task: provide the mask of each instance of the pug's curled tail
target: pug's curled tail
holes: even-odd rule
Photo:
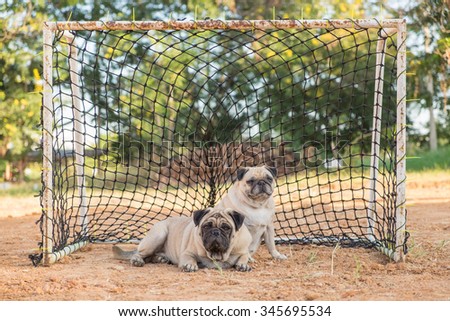
[[[115,245],[112,248],[113,253],[113,257],[116,259],[123,260],[130,260],[134,254],[138,253],[137,252],[136,250],[132,251],[127,251],[123,250],[119,247]]]

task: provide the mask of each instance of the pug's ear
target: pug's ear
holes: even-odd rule
[[[195,226],[197,226],[201,223],[200,222],[205,215],[210,212],[210,208],[206,208],[208,209],[198,210],[194,211],[193,214],[193,219]]]
[[[233,210],[229,212],[229,213],[232,218],[236,228],[236,232],[237,231],[242,227],[245,217],[245,216],[236,211]]]
[[[265,165],[267,166],[265,166],[268,171],[272,174],[273,178],[276,178],[277,176],[277,169],[276,167],[272,167]]]
[[[238,168],[237,171],[237,178],[239,181],[242,180],[245,175],[248,171],[250,169],[246,168]]]

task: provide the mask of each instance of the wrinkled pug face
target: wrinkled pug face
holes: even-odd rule
[[[243,215],[231,209],[217,209],[209,208],[204,210],[195,211],[193,216],[195,225],[199,227],[200,231],[200,235],[205,249],[209,258],[214,261],[222,261],[228,258],[223,257],[229,248],[231,240],[235,232],[242,226],[244,219]]]
[[[264,166],[265,167],[256,167],[242,168],[238,169],[237,174],[238,179],[241,192],[245,194],[249,198],[253,200],[259,201],[263,201],[270,197],[274,191],[275,181],[276,176],[277,172],[276,168]]]

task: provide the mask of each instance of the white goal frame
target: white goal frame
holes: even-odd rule
[[[80,67],[76,59],[71,58],[78,55],[76,47],[70,45],[74,39],[69,31],[86,30],[193,30],[231,29],[242,30],[281,28],[305,29],[320,28],[348,28],[365,29],[374,28],[381,29],[377,43],[375,93],[373,112],[371,158],[369,207],[367,212],[370,222],[374,222],[376,218],[374,212],[376,197],[375,185],[377,180],[378,164],[377,158],[380,153],[380,137],[382,105],[384,64],[384,48],[386,44],[386,37],[393,32],[397,32],[397,132],[396,151],[397,155],[396,172],[396,204],[397,210],[395,223],[397,231],[395,249],[378,248],[396,262],[404,259],[403,245],[405,240],[406,211],[405,206],[406,196],[405,192],[406,168],[406,21],[402,19],[389,19],[381,21],[374,19],[359,19],[355,20],[235,20],[231,21],[211,20],[181,21],[112,21],[106,22],[98,21],[76,22],[45,22],[43,30],[44,41],[43,46],[43,77],[44,81],[42,122],[43,126],[43,189],[42,193],[43,215],[43,223],[42,264],[49,265],[88,244],[88,240],[67,246],[61,251],[53,252],[53,196],[52,192],[53,180],[53,123],[54,119],[53,108],[52,70],[53,50],[53,42],[56,32],[64,31],[63,36],[67,38],[70,75],[74,94],[72,104],[74,106],[73,115],[75,119],[81,120],[80,109],[80,80],[77,72]],[[78,191],[80,198],[80,225],[86,228],[88,223],[86,196],[83,171],[84,158],[82,154],[82,135],[78,133],[75,137],[74,147],[76,151],[76,168]],[[369,223],[368,229],[369,239],[373,231],[373,224]],[[82,122],[75,121],[75,125]]]

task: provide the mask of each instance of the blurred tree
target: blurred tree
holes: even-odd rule
[[[448,100],[450,81],[449,73],[450,69],[450,6],[448,0],[438,0],[422,1],[410,1],[400,13],[407,17],[409,37],[408,71],[412,76],[408,78],[408,93],[418,100],[413,104],[429,110],[428,141],[429,147],[432,151],[438,148],[438,126],[447,126],[450,116],[446,111]],[[436,113],[445,116],[440,119],[436,119]],[[393,8],[392,12],[397,12],[399,8]]]
[[[18,1],[8,0],[2,4],[0,16],[0,158],[6,160],[6,169],[3,175],[5,180],[14,180],[23,181],[24,173],[28,154],[37,147],[40,135],[38,128],[40,113],[40,92],[42,88],[42,82],[39,71],[42,58],[39,54],[42,46],[41,42],[35,40],[41,38],[41,24],[45,17],[42,11],[37,10],[31,1]]]
[[[305,140],[317,138],[317,132],[327,128],[342,136],[344,140],[357,141],[362,152],[369,146],[365,132],[371,125],[369,120],[361,116],[371,112],[373,92],[373,84],[363,72],[373,67],[373,55],[366,60],[360,58],[371,51],[362,44],[363,34],[344,38],[338,33],[321,35],[315,31],[306,32],[301,36],[274,31],[264,36],[257,31],[233,35],[219,35],[208,45],[200,31],[182,35],[189,41],[183,43],[166,33],[166,41],[154,52],[148,39],[137,44],[136,37],[126,33],[112,37],[101,31],[89,35],[92,44],[84,57],[86,64],[83,74],[86,97],[90,102],[86,111],[105,130],[95,133],[98,149],[106,135],[126,133],[129,141],[147,141],[172,140],[174,133],[189,134],[196,130],[198,139],[225,142],[236,139],[236,135],[245,133],[247,139],[254,137],[255,124],[259,124],[260,138],[276,137],[280,140],[291,140],[300,146]],[[34,125],[38,123],[40,96],[35,93],[41,90],[42,82],[38,70],[41,63],[42,20],[149,20],[222,18],[233,19],[273,19],[360,18],[366,15],[375,16],[379,13],[380,1],[342,0],[288,0],[218,0],[136,1],[130,5],[122,0],[101,1],[93,0],[26,1],[5,0],[0,11],[0,157],[6,158],[18,168],[38,141],[39,133]],[[449,11],[443,0],[410,2],[404,13],[410,17],[416,45],[412,50],[409,71],[417,74],[409,84],[409,92],[422,99],[427,107],[443,110],[447,104],[449,51],[450,43],[448,36]],[[115,75],[105,72],[113,63],[122,73]],[[340,46],[351,46],[355,47],[346,54],[339,53]],[[200,54],[212,63],[191,59]],[[126,72],[126,67],[138,64],[140,68]],[[341,113],[342,108],[349,105],[349,114]],[[432,147],[436,147],[436,141],[431,134]],[[360,70],[352,78],[350,70]],[[397,16],[399,11],[397,7],[391,14]],[[394,117],[388,111],[382,117]],[[437,132],[443,132],[441,126],[437,123]],[[128,83],[132,73],[134,84]],[[242,55],[240,60],[232,56]],[[139,59],[145,54],[146,60]]]

